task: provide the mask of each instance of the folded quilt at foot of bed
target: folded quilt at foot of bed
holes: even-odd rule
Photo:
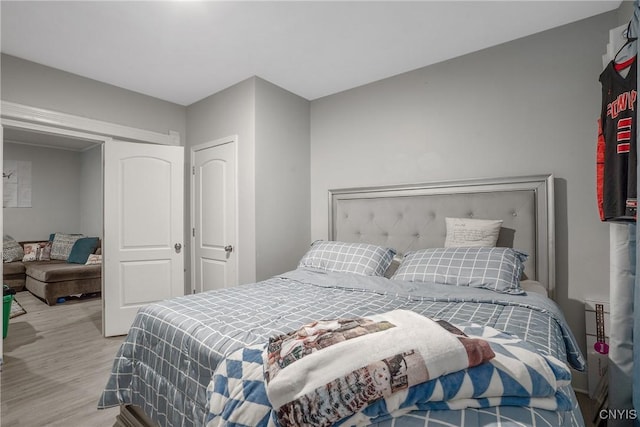
[[[294,408],[308,407],[323,415],[314,422],[320,425],[333,423],[373,401],[409,387],[449,373],[480,364],[495,356],[486,341],[467,337],[455,327],[444,321],[439,322],[408,310],[395,310],[365,318],[335,319],[311,322],[290,333],[274,337],[269,340],[265,361],[265,377],[270,403],[284,415],[288,413],[297,420]]]
[[[468,325],[458,327],[470,336],[480,336],[488,341],[496,356],[488,362],[475,367],[452,373],[412,387],[408,390],[374,402],[353,416],[340,421],[335,425],[366,425],[393,417],[398,417],[414,410],[456,410],[470,408],[486,408],[500,406],[519,406],[554,411],[572,411],[572,401],[562,388],[571,385],[571,373],[568,367],[555,357],[540,354],[534,347],[516,337],[486,326]]]
[[[562,362],[552,357],[540,355],[533,347],[517,338],[488,327],[469,325],[459,327],[468,337],[477,337],[487,341],[495,353],[495,357],[486,363],[451,373],[410,387],[383,397],[345,414],[340,420],[324,422],[340,425],[364,425],[405,414],[412,410],[483,408],[500,405],[511,406],[525,406],[556,411],[566,411],[571,409],[571,401],[559,388],[570,383],[570,372]],[[283,426],[294,421],[298,425],[318,425],[317,407],[304,409],[298,400],[288,406],[299,408],[293,413],[274,410],[267,396],[267,387],[263,379],[263,360],[269,360],[265,344],[241,349],[229,354],[218,367],[207,390],[209,408],[206,421],[208,427],[223,425],[247,425],[264,426],[275,425],[276,414]]]

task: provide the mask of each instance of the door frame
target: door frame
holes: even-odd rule
[[[84,117],[7,101],[1,101],[0,108],[0,127],[5,128],[16,128],[24,130],[51,134],[93,141],[97,144],[104,144],[115,139],[133,142],[181,146],[180,133],[171,130],[166,134]],[[2,345],[0,341],[0,366],[2,363]],[[3,224],[0,224],[0,231],[4,235]],[[0,186],[0,197],[3,197],[3,188]],[[102,288],[105,284],[103,274],[102,281]],[[0,266],[0,273],[2,273],[2,266]]]
[[[234,166],[235,170],[235,213],[236,217],[234,235],[235,247],[233,249],[236,255],[236,267],[234,275],[234,282],[238,283],[240,264],[240,256],[242,249],[238,243],[239,229],[239,224],[238,215],[239,211],[238,170],[238,135],[232,135],[196,145],[190,148],[190,162],[189,166],[190,172],[190,202],[189,206],[190,212],[190,225],[188,233],[190,237],[190,285],[191,293],[195,293],[196,280],[195,273],[196,264],[195,249],[196,244],[195,233],[196,222],[195,213],[195,202],[196,198],[195,189],[195,158],[196,152],[217,146],[231,143],[233,147],[235,162]]]
[[[2,101],[0,110],[2,125],[8,127],[16,127],[27,130],[41,131],[66,136],[102,140],[119,139],[127,141],[171,145],[181,145],[180,134],[175,131],[170,131],[166,134],[84,117],[7,101]]]

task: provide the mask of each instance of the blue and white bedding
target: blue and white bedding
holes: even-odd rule
[[[516,406],[543,409],[550,411],[569,411],[573,409],[571,399],[562,388],[570,385],[571,373],[564,363],[550,356],[542,356],[531,346],[519,339],[486,326],[468,325],[460,328],[467,336],[486,340],[495,352],[495,357],[488,362],[432,379],[378,399],[357,411],[348,411],[353,408],[340,408],[344,416],[338,421],[327,424],[325,414],[332,412],[324,410],[322,402],[313,402],[307,407],[306,398],[293,400],[294,413],[297,417],[291,423],[291,412],[273,409],[274,401],[263,379],[265,345],[250,346],[234,351],[220,363],[207,389],[209,408],[206,427],[241,425],[261,427],[275,427],[285,425],[298,426],[309,425],[364,426],[404,415],[416,410],[439,410],[433,414],[436,420],[446,410],[472,408],[487,408],[499,406]],[[331,395],[340,395],[339,388],[353,397],[355,386],[333,388]],[[548,422],[554,425],[555,417],[549,417]]]
[[[182,297],[145,307],[139,312],[127,337],[116,357],[110,378],[99,402],[101,408],[124,404],[137,405],[161,426],[204,426],[209,415],[206,390],[218,365],[235,350],[265,343],[270,336],[287,333],[303,324],[314,320],[344,317],[360,317],[400,309],[408,310],[459,325],[473,323],[490,327],[518,337],[530,344],[541,354],[551,356],[579,370],[585,369],[584,360],[562,315],[555,303],[538,294],[520,295],[499,294],[490,290],[391,280],[379,277],[367,277],[344,273],[331,273],[301,268],[284,275],[254,284]],[[448,410],[417,406],[416,410],[392,419],[371,418],[374,426],[439,425],[479,426],[486,425],[525,425],[580,426],[583,422],[576,399],[568,384],[559,389],[569,400],[570,411],[555,411],[527,406],[496,406]]]

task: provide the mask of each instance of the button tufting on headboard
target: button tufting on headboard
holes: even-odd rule
[[[525,266],[526,277],[539,281],[549,287],[550,296],[554,296],[555,274],[554,227],[553,212],[553,177],[549,175],[539,176],[481,180],[473,180],[402,186],[334,190],[330,191],[330,223],[329,238],[334,240],[364,242],[383,245],[397,249],[399,256],[410,250],[431,247],[443,247],[446,234],[445,217],[463,217],[483,219],[499,219],[503,221],[497,246],[509,246],[530,254]]]

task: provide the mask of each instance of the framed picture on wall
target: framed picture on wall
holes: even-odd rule
[[[31,161],[4,160],[3,169],[3,208],[23,208],[32,206],[31,201],[32,186],[31,185],[31,175],[32,165]]]

